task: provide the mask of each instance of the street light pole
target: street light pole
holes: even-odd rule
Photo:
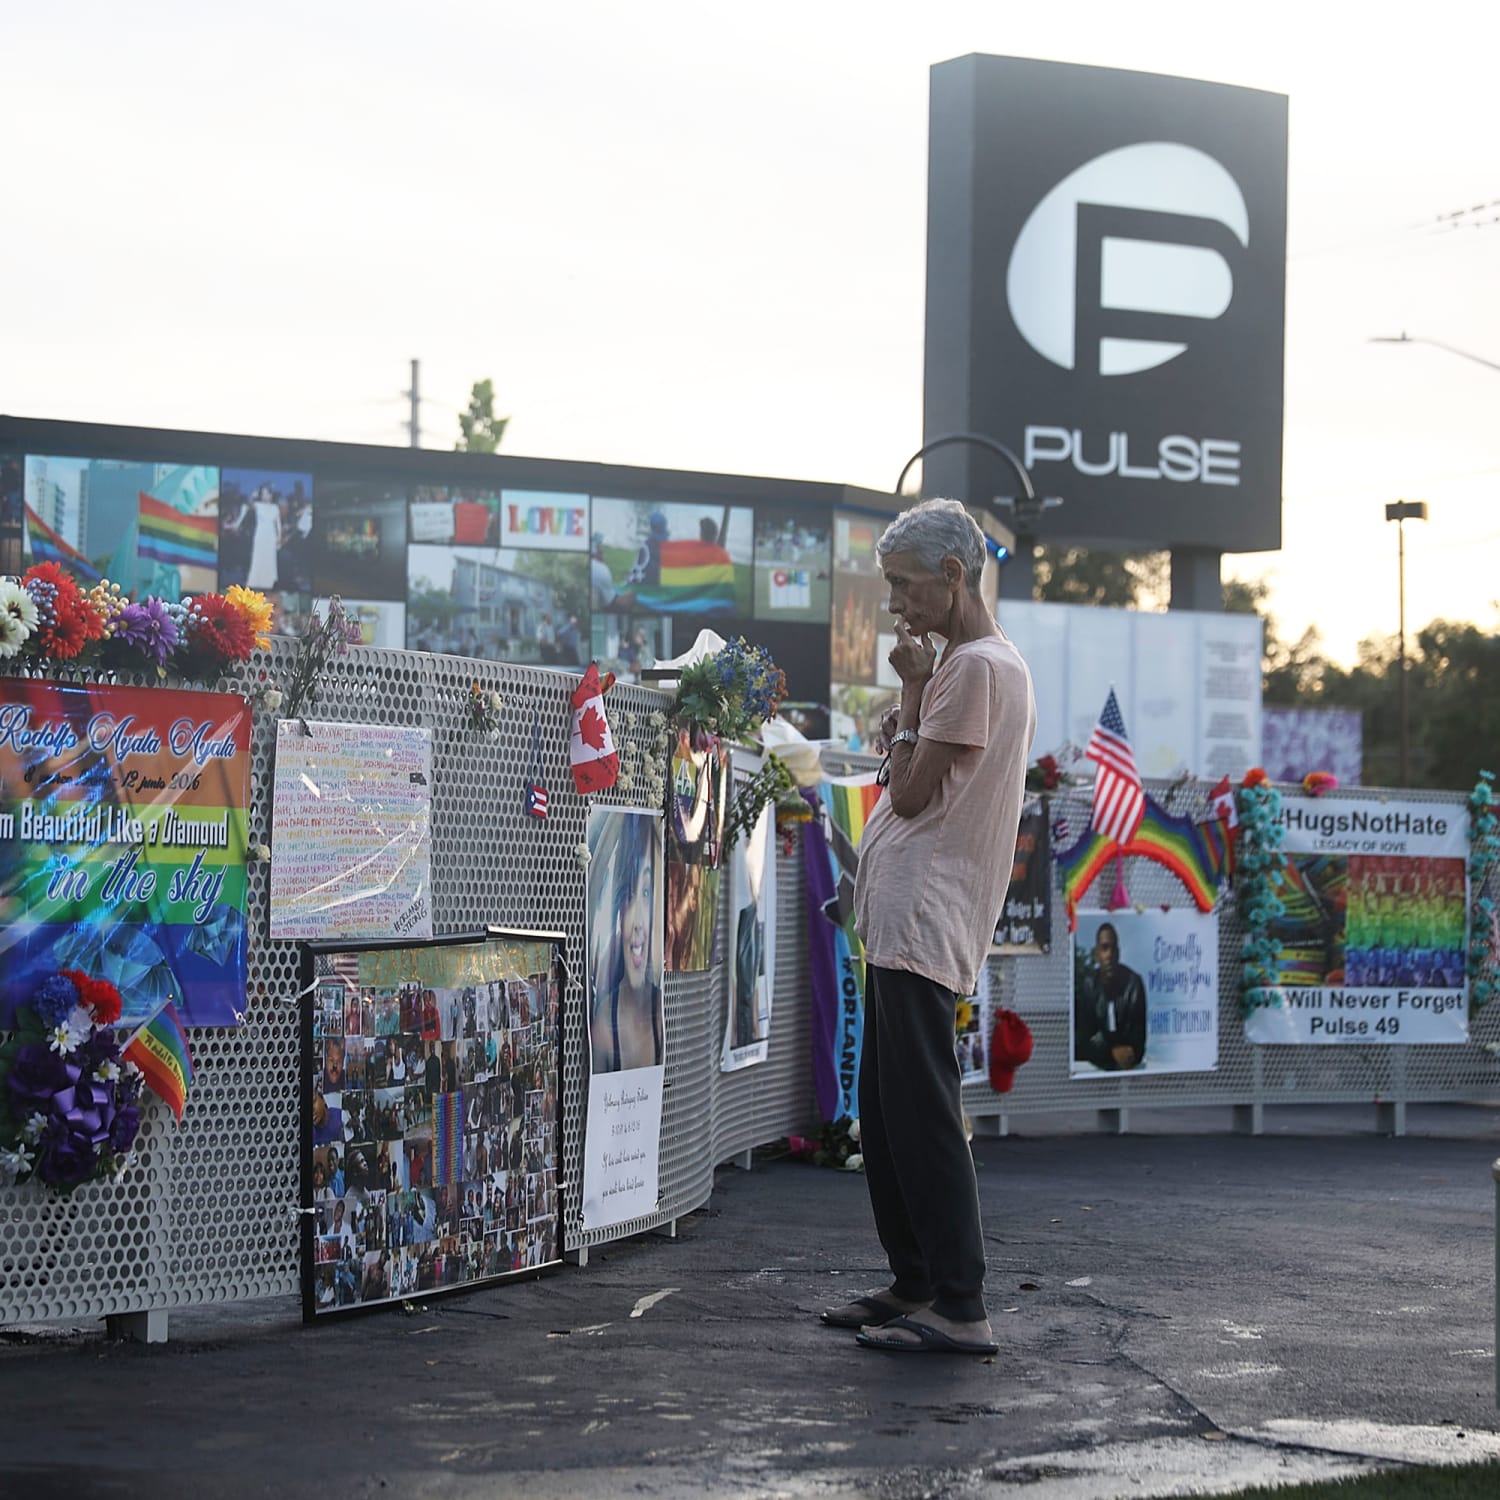
[[[1428,510],[1425,502],[1399,501],[1385,504],[1385,517],[1388,522],[1395,521],[1398,527],[1398,582],[1399,744],[1398,783],[1404,790],[1409,781],[1409,693],[1405,639],[1404,580],[1404,523],[1406,519],[1427,520]]]
[[[1375,342],[1401,344],[1422,344],[1437,348],[1454,355],[1493,370],[1500,371],[1500,363],[1437,340],[1416,336],[1411,336],[1404,331],[1396,336],[1377,336],[1370,338],[1368,342]]]

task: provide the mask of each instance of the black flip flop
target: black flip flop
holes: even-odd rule
[[[898,1329],[917,1334],[918,1342],[887,1339],[878,1334],[862,1332],[856,1333],[856,1342],[868,1348],[897,1353],[954,1354],[989,1356],[998,1355],[998,1345],[992,1342],[982,1343],[958,1340],[934,1327],[907,1316],[897,1316],[879,1326],[886,1329]]]
[[[844,1314],[840,1309],[825,1310],[820,1315],[820,1320],[824,1325],[840,1329],[858,1330],[867,1326],[884,1326],[904,1316],[888,1302],[876,1296],[868,1295],[855,1298],[846,1305],[869,1310],[869,1316]]]

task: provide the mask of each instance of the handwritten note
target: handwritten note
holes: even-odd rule
[[[425,728],[309,722],[284,721],[279,724],[273,799],[270,936],[274,939],[360,940],[397,938],[423,942],[433,935],[430,875],[431,731]]]

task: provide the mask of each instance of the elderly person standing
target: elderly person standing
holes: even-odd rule
[[[965,1130],[954,1038],[956,1001],[972,993],[1000,913],[1012,864],[1035,713],[1029,669],[989,614],[979,590],[986,549],[982,531],[958,501],[931,499],[900,514],[876,543],[898,640],[888,659],[902,681],[899,709],[887,717],[888,788],[864,828],[855,893],[855,925],[866,950],[865,1024],[859,1083],[862,1150],[876,1226],[895,1278],[889,1288],[822,1315],[832,1326],[859,1327],[861,1345],[899,1352],[992,1354],[996,1351],[982,1296],[985,1263],[975,1172]],[[932,635],[946,642],[939,661]]]

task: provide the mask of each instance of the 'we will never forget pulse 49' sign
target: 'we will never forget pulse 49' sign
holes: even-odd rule
[[[242,1020],[246,981],[245,904],[251,713],[247,700],[234,695],[110,686],[68,686],[29,680],[0,680],[0,1027],[48,973],[71,967],[115,982],[123,998],[122,1025],[143,1022],[170,999],[189,1025],[236,1025]]]
[[[1468,1040],[1465,961],[1467,894],[1467,820],[1462,809],[1449,805],[1349,797],[1327,802],[1288,797],[1283,805],[1283,859],[1271,882],[1282,909],[1270,929],[1276,943],[1274,1003],[1254,1010],[1245,1020],[1246,1039],[1253,1043],[1310,1044],[1453,1044]]]

